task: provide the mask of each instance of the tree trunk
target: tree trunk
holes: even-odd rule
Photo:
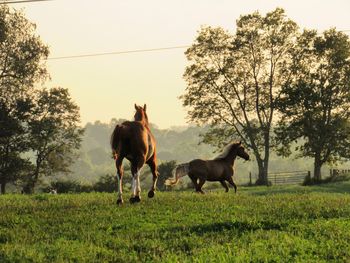
[[[259,159],[257,159],[258,167],[258,178],[256,182],[257,185],[267,185],[267,173],[265,160]]]
[[[31,178],[30,180],[23,188],[23,192],[26,194],[33,194],[34,192],[35,183]]]
[[[263,163],[264,165],[264,175],[265,183],[268,187],[269,184],[268,177],[269,157],[270,149],[270,136],[268,131],[266,134],[265,132],[265,145],[264,149],[265,151],[264,156],[265,154]]]
[[[5,194],[6,192],[5,187],[6,189],[6,183],[4,182],[0,182],[0,194]]]
[[[37,163],[36,168],[34,172],[23,189],[23,192],[26,194],[32,194],[34,193],[34,189],[39,177],[39,173],[41,165],[41,162],[37,160],[36,165]]]
[[[264,184],[268,186],[269,185],[268,176],[268,162],[269,158],[267,156],[267,160],[265,157],[264,164],[264,180],[265,178]]]
[[[314,164],[314,178],[315,182],[320,182],[321,180],[321,171],[322,163],[320,159],[320,155],[318,154],[316,154]]]
[[[265,137],[265,144],[264,159],[259,159],[257,158],[259,172],[259,176],[257,181],[256,182],[257,185],[269,185],[268,178],[268,174],[269,156],[269,135],[268,133]]]

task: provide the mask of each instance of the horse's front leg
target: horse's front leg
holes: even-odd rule
[[[117,171],[116,178],[117,190],[118,194],[117,203],[119,205],[123,204],[122,191],[122,182],[123,174],[122,159],[116,159],[116,165]]]
[[[153,183],[151,188],[149,192],[148,191],[148,196],[149,198],[153,198],[155,194],[157,181],[159,174],[157,168],[157,166],[155,158],[151,158],[151,160],[147,162],[151,170],[153,177]]]
[[[234,187],[235,194],[237,191],[237,187],[232,178],[233,177],[229,177],[227,181],[228,181],[230,185]]]

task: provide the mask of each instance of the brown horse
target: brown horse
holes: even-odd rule
[[[196,192],[203,193],[202,187],[206,181],[219,181],[225,189],[227,193],[229,189],[225,181],[234,187],[236,193],[237,187],[232,178],[234,173],[233,165],[236,158],[238,156],[246,160],[249,160],[249,154],[245,150],[240,141],[239,143],[233,143],[227,146],[224,152],[214,159],[212,160],[205,160],[197,159],[193,160],[188,163],[178,165],[175,169],[175,181],[169,182],[166,184],[173,185],[177,184],[180,178],[186,175],[188,175],[193,183],[195,188]]]
[[[146,104],[142,107],[135,105],[136,112],[134,116],[134,121],[126,121],[121,124],[116,126],[111,136],[111,147],[115,160],[117,171],[116,180],[117,178],[117,187],[118,195],[117,204],[123,204],[122,191],[122,184],[123,170],[122,163],[124,158],[128,159],[131,165],[132,181],[132,196],[130,199],[130,203],[141,202],[140,194],[141,190],[140,183],[140,171],[145,163],[149,165],[153,176],[153,183],[151,189],[148,193],[148,197],[152,198],[154,196],[158,174],[156,160],[156,143],[154,137],[151,132],[149,127],[148,118],[146,112]]]

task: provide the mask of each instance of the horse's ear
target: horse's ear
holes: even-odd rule
[[[143,110],[146,111],[146,104],[144,104]]]
[[[137,111],[138,109],[138,107],[135,102],[134,106]]]
[[[241,143],[243,142],[239,141],[239,145],[243,144]]]

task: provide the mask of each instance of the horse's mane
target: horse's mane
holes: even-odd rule
[[[236,143],[230,143],[228,144],[224,147],[223,152],[219,154],[219,155],[214,158],[214,160],[218,160],[226,158],[227,156],[230,152],[233,146],[234,148],[234,146],[238,144]]]

